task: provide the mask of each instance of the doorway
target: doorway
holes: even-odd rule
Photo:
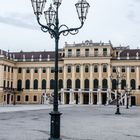
[[[135,107],[136,103],[136,97],[135,96],[131,96],[131,105],[133,106],[134,105]]]
[[[102,104],[105,105],[107,100],[107,94],[106,93],[102,93]]]
[[[93,94],[93,104],[97,104],[97,94]]]
[[[88,93],[84,93],[83,96],[83,104],[89,104],[89,94]]]

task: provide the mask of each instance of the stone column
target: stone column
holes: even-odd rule
[[[127,94],[125,94],[124,103],[125,107],[127,104]]]
[[[9,79],[9,87],[11,87],[12,75],[11,70],[12,70],[10,66],[10,69],[9,74],[10,72]]]
[[[50,89],[50,67],[47,67],[47,89]]]
[[[121,79],[119,79],[118,89],[120,92],[121,88],[121,84],[119,83],[121,83]],[[121,71],[120,67],[117,68],[119,76],[120,77],[121,76],[120,73],[120,69]]]
[[[80,68],[81,78],[81,83],[80,81],[81,85],[81,87],[80,85],[81,89],[84,89],[84,66],[82,64]]]
[[[62,88],[66,89],[67,87],[66,83],[67,83],[66,79],[67,81],[67,65],[64,65],[64,87]]]
[[[127,70],[127,83],[129,89],[130,87],[130,67],[128,65]]]
[[[139,66],[137,66],[136,69],[136,90],[140,89],[139,88]]]
[[[34,90],[33,89],[33,85],[34,81],[33,75],[34,77],[34,68],[31,68],[31,73],[30,71],[31,75],[30,85],[30,89]]]
[[[102,89],[98,89],[97,96],[97,104],[99,105],[103,104],[102,103],[101,90]]]
[[[78,97],[79,100],[78,101],[79,104],[83,104],[83,97],[81,89],[79,89],[78,92],[79,99]]]
[[[61,104],[65,104],[65,98],[64,93],[64,89],[61,89]]]
[[[18,69],[17,68],[13,68],[13,88],[17,88],[17,77]]]
[[[69,104],[73,104],[74,101],[73,96],[73,89],[70,89],[70,100]]]
[[[93,65],[91,63],[90,68],[90,89],[93,89]]]
[[[100,63],[99,65],[99,85],[101,89],[102,87],[102,67]]]
[[[109,104],[110,96],[110,89],[108,89],[107,92],[107,100],[106,104],[108,105]]]
[[[72,65],[72,89],[75,89],[75,65]]]
[[[5,76],[5,85],[7,88],[8,78],[8,67],[6,67]]]
[[[23,68],[22,73],[22,88],[25,89],[25,76],[26,70],[27,69]]]
[[[117,90],[115,90],[115,99],[117,99]]]
[[[110,64],[108,64],[108,89],[111,89],[111,81],[110,77],[111,75],[111,71]]]

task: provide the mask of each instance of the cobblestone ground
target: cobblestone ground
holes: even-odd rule
[[[61,118],[61,138],[64,140],[140,140],[140,107],[131,107],[130,109],[126,109],[123,107],[121,107],[121,115],[116,115],[114,114],[116,110],[115,106],[104,106],[82,105],[69,106],[71,107],[60,108],[60,110],[63,114]],[[49,138],[50,116],[49,117],[50,108],[45,110],[23,111],[10,112],[0,113],[0,140],[46,140]]]

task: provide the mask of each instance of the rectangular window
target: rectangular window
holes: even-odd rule
[[[13,74],[13,68],[12,66],[11,71]]]
[[[18,68],[18,73],[22,73],[22,68]]]
[[[6,71],[6,65],[4,65],[4,71]]]
[[[79,57],[80,55],[80,49],[76,49],[76,56]]]
[[[122,71],[124,74],[125,70],[125,67],[122,67]]]
[[[42,71],[42,73],[46,73],[46,68],[43,68]]]
[[[30,69],[28,67],[26,70],[26,73],[30,73]]]
[[[7,83],[7,87],[9,88],[9,80]]]
[[[131,72],[134,73],[135,71],[135,67],[133,65],[131,68]]]
[[[59,73],[62,73],[63,71],[62,67],[59,67]]]
[[[107,48],[103,48],[103,56],[107,56]]]
[[[68,49],[68,57],[71,57],[72,55],[72,49]]]
[[[3,86],[5,89],[6,85],[6,81],[4,80]]]
[[[67,68],[67,72],[70,73],[71,73],[71,66],[68,66]]]
[[[10,72],[10,66],[8,66],[8,72]]]
[[[55,71],[54,67],[51,67],[51,73],[54,73]]]
[[[116,73],[116,68],[117,67],[113,66],[112,71],[114,73]]]
[[[38,69],[36,67],[34,70],[34,73],[38,73]]]
[[[13,88],[13,82],[11,82],[11,88]]]
[[[95,48],[94,51],[94,55],[97,56],[98,56],[98,48]]]
[[[88,57],[89,55],[89,49],[85,49],[85,56]]]

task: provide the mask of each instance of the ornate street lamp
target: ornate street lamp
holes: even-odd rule
[[[54,9],[51,4],[48,10],[44,12],[44,8],[47,1],[48,0],[31,0],[33,9],[37,19],[38,23],[41,27],[41,29],[43,32],[47,32],[52,36],[50,37],[55,39],[55,80],[54,95],[53,106],[53,110],[50,114],[51,116],[51,123],[50,136],[49,140],[61,140],[60,135],[60,118],[61,114],[58,110],[58,49],[59,39],[61,34],[65,36],[66,36],[69,34],[74,35],[78,33],[80,28],[82,28],[88,12],[88,10],[90,6],[88,2],[85,1],[87,0],[79,0],[78,3],[75,4],[80,22],[81,22],[81,25],[79,27],[75,28],[68,28],[65,24],[59,25],[59,18],[58,9],[62,2],[62,0],[53,0]],[[40,18],[43,12],[46,20],[46,25],[42,24],[40,20]]]
[[[115,114],[120,115],[121,114],[120,111],[119,96],[119,85],[121,85],[121,79],[124,79],[124,75],[120,75],[120,71],[119,73],[117,69],[116,73],[115,77],[116,75],[115,79],[116,77],[116,85],[117,93],[117,97],[116,110]],[[112,82],[113,80],[113,76],[111,74],[110,78]]]

